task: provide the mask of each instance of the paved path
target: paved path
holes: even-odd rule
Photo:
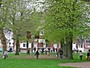
[[[68,63],[60,64],[60,66],[67,66],[79,68],[90,68],[90,62],[80,62],[76,63]]]

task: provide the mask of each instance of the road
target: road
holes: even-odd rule
[[[67,66],[80,68],[90,68],[90,62],[77,62],[79,63],[75,62],[77,63],[64,63],[59,65],[62,66]]]

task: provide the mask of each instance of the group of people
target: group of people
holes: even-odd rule
[[[86,55],[87,60],[90,60],[90,49],[89,49]],[[83,54],[81,50],[80,50],[79,54],[80,60],[82,60]]]
[[[60,50],[59,48],[56,54],[56,57],[60,57],[61,60],[63,57],[63,51],[60,47]],[[89,49],[86,56],[88,61],[89,59],[90,61],[90,49]],[[81,50],[80,50],[79,54],[80,60],[82,60],[83,54]],[[39,54],[38,49],[35,54],[37,59],[38,59]]]
[[[60,57],[62,60],[63,56],[63,50],[62,49],[58,49],[57,54],[56,52],[56,57]],[[86,56],[87,60],[90,60],[90,49],[89,49]],[[8,52],[6,50],[3,55],[3,57],[5,60],[8,56]],[[80,60],[82,60],[83,56],[83,54],[81,50],[80,49],[79,54]],[[39,51],[37,50],[35,53],[36,59],[38,59],[39,55]]]
[[[8,56],[8,52],[6,51],[4,51],[3,57],[5,60]],[[35,55],[38,60],[39,55],[39,51],[37,50],[35,54]]]

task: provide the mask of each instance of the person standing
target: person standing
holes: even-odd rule
[[[38,59],[39,55],[38,49],[35,54],[37,59]]]
[[[63,57],[63,51],[60,47],[59,52],[61,60]]]
[[[44,52],[44,48],[42,48],[41,54],[45,53]]]
[[[87,60],[90,60],[90,48],[87,53]]]
[[[81,50],[80,50],[79,54],[80,60],[82,60],[83,54]]]
[[[8,56],[8,54],[6,50],[3,55],[3,57],[5,60]]]

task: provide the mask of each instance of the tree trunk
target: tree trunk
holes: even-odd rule
[[[65,45],[65,58],[68,58],[68,48],[67,50],[68,46],[66,42]]]
[[[2,4],[2,0],[0,0],[0,8]]]
[[[67,59],[73,59],[73,55],[72,52],[73,54],[72,49],[72,45],[73,39],[73,35],[70,31],[69,33],[65,35],[65,38],[62,38],[61,41],[61,45],[63,52],[64,57]]]
[[[61,47],[63,51],[63,54],[66,58],[67,56],[67,49],[66,45],[65,40],[63,37],[61,40]]]
[[[64,57],[66,58],[64,59],[69,59],[69,54],[72,54],[69,52],[70,48],[69,45],[71,44],[67,41],[70,39],[65,40],[64,38],[63,41],[61,43],[62,48]]]
[[[30,54],[29,43],[27,39],[27,45],[26,43],[27,47],[27,54]]]
[[[3,28],[0,28],[1,37],[0,38],[1,38],[2,46],[2,52],[4,55],[4,51],[8,50],[7,49],[6,43],[6,39],[3,31]],[[2,0],[0,0],[0,7],[1,9],[2,1]]]
[[[2,47],[2,51],[3,55],[5,50],[6,52],[7,48],[6,43],[6,39],[2,28],[1,30],[1,37]]]
[[[19,38],[17,36],[16,41],[16,51],[15,55],[19,55]]]
[[[69,59],[73,59],[73,56],[72,52],[73,54],[72,49],[73,37],[72,33],[70,31],[66,40],[67,47],[67,51],[68,57],[67,58]]]

